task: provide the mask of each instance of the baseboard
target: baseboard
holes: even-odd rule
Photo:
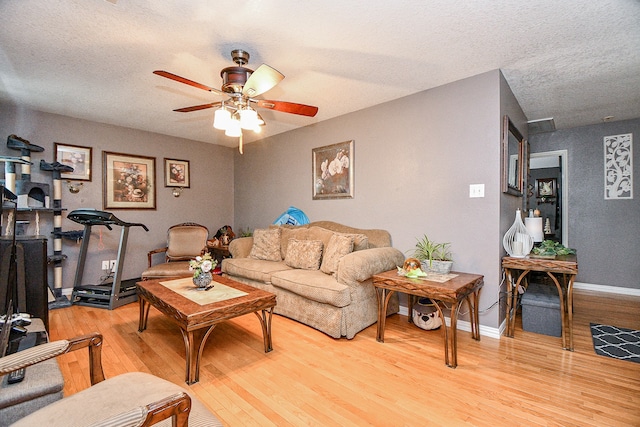
[[[505,328],[507,322],[503,322],[500,328],[488,327],[481,324],[479,330],[481,338],[483,336],[498,339],[500,339],[501,335]],[[463,320],[458,320],[457,325],[457,329],[462,331],[471,332],[471,326],[470,322]],[[399,314],[406,316],[408,316],[408,308],[401,305],[399,308]],[[447,326],[450,326],[450,317],[445,316],[445,322]]]
[[[640,296],[640,289],[593,284],[578,282],[574,282],[574,289],[579,290],[584,290],[596,292],[620,294],[621,295]],[[506,328],[506,319],[501,324],[499,328],[489,327],[480,324],[480,335],[498,339],[500,338]],[[458,329],[470,332],[472,327],[468,321],[458,320]],[[400,305],[399,310],[399,314],[408,316],[408,311],[407,307]],[[445,316],[445,321],[447,326],[450,326],[450,318]]]
[[[640,289],[636,288],[632,288],[612,286],[593,284],[578,282],[574,282],[574,289],[585,290],[597,292],[610,293],[625,295],[636,296],[640,296]]]

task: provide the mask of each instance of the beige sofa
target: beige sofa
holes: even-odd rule
[[[254,231],[254,236],[234,239],[228,247],[233,258],[223,260],[221,267],[223,274],[235,280],[276,294],[278,302],[273,312],[293,319],[319,330],[335,338],[346,337],[351,340],[358,332],[377,322],[377,298],[372,282],[372,275],[402,266],[404,259],[403,253],[391,246],[391,235],[386,230],[369,230],[353,228],[329,221],[320,221],[296,227],[278,226]],[[397,313],[399,308],[395,294],[389,304],[388,314]]]

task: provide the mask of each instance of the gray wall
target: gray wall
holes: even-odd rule
[[[638,136],[640,135],[640,118],[563,130],[535,135],[530,138],[531,152],[539,152],[568,149],[568,217],[569,221],[568,240],[569,246],[577,250],[579,269],[577,280],[586,283],[640,289],[640,245],[637,237],[640,231],[640,199],[638,195],[640,155]],[[607,136],[632,133],[636,147],[633,153],[635,192],[633,200],[604,200],[604,153],[603,138]]]
[[[361,228],[383,228],[391,232],[394,246],[404,252],[411,250],[419,237],[425,234],[438,241],[451,242],[456,270],[485,275],[485,285],[481,295],[481,324],[497,328],[501,316],[498,307],[500,276],[501,237],[513,221],[513,212],[504,215],[509,221],[501,222],[500,156],[501,115],[507,111],[520,110],[512,95],[501,98],[503,80],[500,71],[490,72],[293,131],[247,145],[243,156],[236,153],[235,184],[235,225],[239,228],[264,228],[291,205],[301,208],[312,220],[331,220]],[[346,200],[312,200],[312,148],[355,139],[355,198]],[[485,184],[485,198],[469,198],[469,184]],[[507,202],[517,204],[521,199],[510,196]],[[517,119],[522,112],[515,111]]]
[[[188,221],[198,222],[208,227],[212,235],[221,226],[233,223],[233,178],[234,174],[233,149],[141,131],[33,111],[7,104],[0,104],[0,138],[15,134],[45,148],[44,152],[32,154],[32,181],[50,184],[53,199],[52,173],[39,170],[40,159],[50,162],[55,161],[54,142],[93,147],[92,182],[84,182],[79,194],[71,194],[64,183],[62,193],[63,219],[62,230],[83,230],[82,226],[65,218],[67,213],[78,208],[89,208],[102,209],[102,152],[107,151],[156,157],[156,196],[157,210],[108,210],[124,221],[144,223],[151,230],[147,233],[140,227],[131,228],[122,279],[141,277],[140,273],[147,267],[147,251],[166,245],[166,230],[173,224]],[[113,231],[97,226],[93,228],[82,284],[96,284],[102,274],[101,260],[116,259],[121,227],[114,227]],[[172,197],[171,188],[164,188],[164,158],[176,158],[190,161],[191,175],[191,186],[178,198]],[[62,252],[69,257],[63,263],[63,288],[72,288],[80,244],[64,239]],[[40,234],[49,236],[53,229],[51,213],[42,213],[40,217]],[[19,151],[7,148],[5,140],[0,143],[0,155],[19,156]],[[21,214],[20,218],[35,220],[34,214]],[[53,241],[49,241],[49,254],[53,254]],[[53,286],[53,273],[49,270],[49,281]],[[103,247],[99,246],[101,230]],[[35,231],[35,226],[31,225],[30,230]]]
[[[527,119],[503,75],[500,72],[500,111],[499,120],[501,120],[501,138],[504,137],[505,130],[502,125],[504,116],[508,116],[513,125],[519,130],[524,139],[528,138]],[[498,188],[500,196],[500,210],[499,214],[500,228],[499,234],[495,238],[495,242],[498,247],[499,255],[495,259],[501,274],[501,258],[507,254],[502,243],[502,238],[512,225],[514,221],[517,209],[524,209],[525,205],[524,197],[521,197],[501,192],[501,187]],[[501,325],[506,317],[506,303],[507,283],[503,280],[500,285],[499,294],[501,297],[498,311],[499,321]],[[502,180],[502,165],[497,170],[500,175],[500,180]],[[500,154],[497,159],[502,159]]]

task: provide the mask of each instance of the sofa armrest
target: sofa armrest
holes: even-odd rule
[[[341,258],[338,265],[337,274],[337,278],[338,282],[348,285],[354,285],[358,282],[362,282],[370,278],[375,274],[394,269],[398,266],[402,266],[405,258],[402,252],[395,248],[391,247],[382,247],[356,251],[348,254]]]
[[[253,244],[253,237],[240,237],[232,240],[229,244],[228,249],[233,258],[245,258],[249,257]]]
[[[75,350],[87,347],[89,348],[90,370],[91,381],[92,385],[102,381],[105,379],[102,367],[101,359],[102,335],[96,332],[67,340],[59,340],[32,347],[16,353],[0,358],[0,375],[6,374],[18,369],[30,366],[35,364]]]

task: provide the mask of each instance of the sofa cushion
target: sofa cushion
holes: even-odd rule
[[[363,234],[367,236],[368,244],[368,248],[387,247],[392,246],[391,237],[388,231],[379,229],[361,229],[347,226],[331,221],[315,221],[306,225],[310,228],[316,226],[336,232],[346,233]]]
[[[352,237],[354,242],[353,245],[353,251],[357,251],[367,249],[369,248],[369,244],[368,237],[363,234],[347,233],[343,233],[335,232],[335,234],[343,235]]]
[[[344,307],[350,305],[351,301],[349,286],[339,283],[331,276],[325,274],[318,270],[312,270],[292,269],[284,271],[274,272],[271,277],[271,282],[273,286],[284,289],[308,299],[321,303],[325,303],[337,307]]]
[[[281,229],[279,228],[270,228],[268,229],[255,229],[253,235],[253,245],[250,254],[250,258],[271,261],[281,261],[280,247]]]
[[[320,227],[308,227],[307,232],[305,239],[310,240],[320,240],[323,244],[325,248],[326,248],[331,238],[334,234],[334,232]]]
[[[324,252],[322,262],[320,269],[323,273],[332,274],[337,271],[339,260],[345,255],[353,251],[354,245],[354,237],[351,235],[346,235],[336,233],[331,238]]]
[[[281,237],[281,258],[285,260],[287,251],[288,245],[290,239],[306,240],[307,232],[307,228],[301,228],[286,226],[282,226]]]
[[[241,277],[267,284],[271,283],[271,277],[274,272],[286,270],[290,270],[292,268],[285,265],[283,261],[275,262],[272,261],[258,260],[250,258],[228,258],[223,260],[221,268],[222,272],[228,275],[233,276]]]
[[[322,241],[318,240],[307,240],[289,239],[286,256],[284,261],[287,266],[294,268],[313,270],[318,270],[322,259],[322,254],[324,245]]]

